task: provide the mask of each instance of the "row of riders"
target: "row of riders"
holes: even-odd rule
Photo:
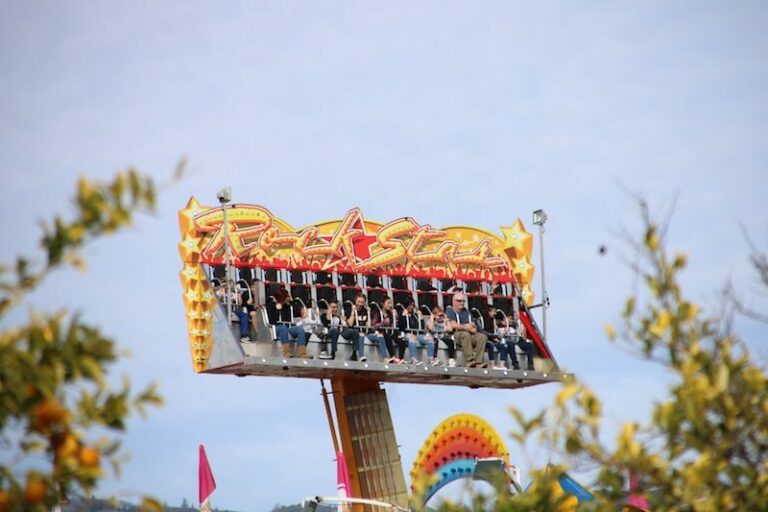
[[[292,357],[291,344],[296,343],[296,357],[307,359],[312,357],[307,352],[307,342],[314,333],[321,341],[320,359],[336,359],[339,336],[352,344],[352,361],[366,361],[364,347],[366,338],[377,347],[382,360],[390,364],[443,365],[436,352],[441,341],[447,349],[449,367],[459,366],[456,357],[457,346],[463,352],[466,366],[504,370],[508,368],[508,360],[514,370],[520,367],[516,346],[526,355],[527,370],[533,370],[534,345],[527,337],[523,324],[492,305],[485,311],[472,315],[466,306],[466,294],[459,292],[453,294],[450,305],[444,312],[440,305],[425,311],[416,308],[412,299],[403,305],[394,306],[392,298],[384,298],[381,304],[372,303],[370,308],[363,293],[359,293],[341,309],[335,301],[322,301],[320,310],[292,298],[288,290],[280,287],[265,305],[269,324],[275,327],[277,341],[281,341],[282,357]],[[252,292],[230,283],[233,319],[239,322],[241,341],[250,342],[250,326],[256,322],[257,308],[253,306]],[[222,302],[226,302],[226,286],[218,286],[215,292]],[[423,362],[418,356],[420,348],[425,348],[429,360]]]

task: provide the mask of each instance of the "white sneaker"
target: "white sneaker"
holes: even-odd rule
[[[423,362],[420,360],[412,360],[411,363],[417,366],[419,366],[423,365]]]
[[[495,367],[491,369],[495,370],[507,370],[507,368],[503,366],[495,366]]]
[[[367,361],[367,357],[365,356],[360,356],[358,360],[359,362],[363,362]]]
[[[442,361],[438,360],[440,359],[435,358],[435,359],[431,361],[430,366],[438,366],[442,365]]]
[[[456,367],[458,366],[456,361],[454,358],[450,358],[448,361],[448,367]]]

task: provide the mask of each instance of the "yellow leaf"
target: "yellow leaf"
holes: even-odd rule
[[[616,336],[616,332],[615,327],[610,323],[606,323],[604,327],[605,332],[607,336],[610,340],[614,340]]]
[[[88,179],[84,177],[80,177],[77,183],[77,191],[78,197],[84,199],[91,195],[93,189]]]
[[[664,309],[659,315],[655,323],[648,330],[657,337],[661,337],[669,326],[671,317],[670,312]]]
[[[652,251],[656,251],[659,246],[659,241],[655,226],[650,226],[647,231],[645,240],[646,246]]]
[[[695,319],[698,314],[699,309],[697,305],[693,303],[688,303],[686,304],[687,308],[686,315],[688,321],[691,321]]]
[[[631,316],[634,312],[635,308],[635,304],[636,302],[634,297],[629,297],[625,303],[625,307],[624,316],[627,317]]]
[[[729,380],[729,370],[727,366],[720,366],[717,371],[717,375],[715,387],[717,391],[721,392],[725,390],[728,386]]]
[[[700,352],[700,343],[697,341],[693,341],[690,346],[689,351],[692,356],[697,356]]]
[[[619,440],[621,444],[628,446],[633,442],[633,438],[635,433],[635,427],[634,423],[630,422],[625,422],[623,425],[622,432]]]
[[[77,270],[81,272],[87,271],[87,266],[84,259],[75,253],[70,253],[67,258],[69,264],[73,266]]]
[[[54,334],[53,329],[52,329],[50,324],[45,324],[43,327],[42,332],[44,340],[48,343],[52,343],[54,339]]]
[[[687,263],[687,256],[681,253],[676,255],[674,260],[673,263],[673,267],[677,269],[681,269],[685,267]]]
[[[556,401],[559,406],[562,406],[571,398],[578,392],[578,387],[574,384],[570,384],[563,387],[556,397]]]
[[[139,507],[139,512],[162,512],[163,506],[159,501],[153,498],[145,496],[142,501]]]
[[[577,497],[573,496],[567,496],[563,501],[559,509],[562,512],[575,512],[578,508],[579,501]]]
[[[69,236],[73,241],[77,242],[81,241],[85,233],[83,226],[79,224],[75,224],[70,227],[68,232]]]

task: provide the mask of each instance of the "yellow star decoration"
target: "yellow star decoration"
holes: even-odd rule
[[[183,296],[188,324],[189,342],[195,371],[199,372],[205,370],[212,351],[212,326],[213,308],[217,303],[207,278],[200,264],[200,246],[203,239],[194,227],[194,217],[209,208],[200,205],[195,198],[191,197],[184,209],[178,212],[179,226],[182,239],[178,246],[180,256],[184,265],[180,274],[183,290]]]
[[[529,258],[526,256],[521,258],[513,260],[513,266],[512,271],[517,282],[522,286],[532,283],[534,272],[534,266],[530,263]]]
[[[504,251],[511,260],[526,257],[531,258],[533,245],[533,235],[526,231],[522,221],[518,218],[510,227],[502,226],[501,230],[504,236]]]
[[[525,284],[521,289],[521,296],[527,305],[530,306],[534,304],[535,299],[535,295],[530,286],[530,284]]]
[[[182,210],[180,210],[178,215],[179,221],[180,233],[183,239],[187,236],[198,237],[198,234],[194,227],[193,217],[198,214],[211,208],[200,205],[194,196],[192,196],[187,203],[186,207]]]
[[[183,241],[178,244],[179,253],[183,262],[198,262],[200,257],[200,243],[202,239],[199,237],[186,236]]]
[[[531,262],[533,246],[533,235],[526,231],[525,227],[522,221],[518,218],[511,226],[502,226],[501,229],[504,239],[504,244],[503,249],[511,263],[512,271],[521,288],[523,297],[527,304],[533,304],[534,295],[530,287],[534,275],[535,267]]]

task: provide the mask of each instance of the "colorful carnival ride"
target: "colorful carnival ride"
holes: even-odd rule
[[[532,262],[533,238],[519,219],[501,230],[501,236],[482,229],[458,226],[437,229],[407,216],[385,223],[367,220],[359,208],[350,209],[342,219],[317,223],[298,229],[279,219],[261,205],[231,204],[225,189],[217,207],[203,206],[193,197],[179,213],[181,273],[193,367],[198,372],[235,375],[330,379],[336,419],[326,401],[332,435],[339,455],[344,458],[350,477],[348,493],[359,498],[380,500],[407,508],[409,499],[385,391],[379,385],[384,382],[512,389],[563,380],[560,369],[530,310],[537,306],[531,286],[535,270]],[[510,462],[502,439],[479,417],[459,416],[441,424],[420,453],[414,471],[422,469],[438,476],[426,499],[455,478],[479,474],[492,464],[478,461],[497,460],[506,468]],[[436,311],[450,312],[459,293],[473,324],[505,346],[512,360],[470,361],[453,340],[455,333],[435,330]],[[338,309],[343,326],[359,332],[362,341],[337,336],[335,358],[329,358],[330,331],[335,327],[316,321]],[[404,337],[422,342],[407,344],[413,356],[403,365],[403,354],[389,354],[380,340],[403,342]],[[407,324],[375,322],[389,314],[416,319]],[[299,326],[306,336],[296,337],[293,329]],[[283,310],[275,304],[287,296]],[[422,341],[433,340],[434,349]]]
[[[467,414],[459,414],[450,417],[440,423],[432,432],[419,451],[410,474],[413,483],[421,479],[428,482],[422,498],[424,504],[443,487],[456,480],[470,478],[487,481],[493,484],[500,478],[504,478],[507,487],[513,487],[515,492],[520,492],[521,488],[516,468],[510,464],[509,455],[503,440],[492,426],[478,416]]]

